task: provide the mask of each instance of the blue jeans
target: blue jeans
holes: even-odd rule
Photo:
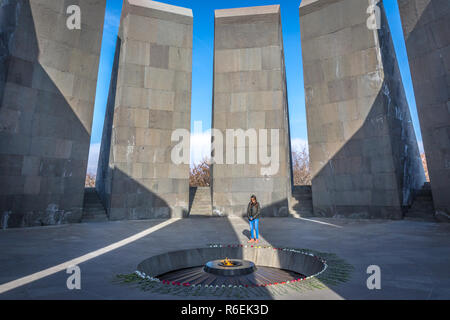
[[[255,239],[258,239],[259,237],[259,229],[258,231],[259,217],[258,219],[250,220],[249,223],[250,221],[251,234],[251,238],[253,238],[253,235],[255,231]]]

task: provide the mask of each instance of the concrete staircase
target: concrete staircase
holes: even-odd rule
[[[190,187],[190,217],[206,217],[204,216],[211,217],[212,215],[212,206],[211,191],[210,187]]]
[[[85,191],[82,222],[84,223],[97,222],[107,222],[108,218],[104,207],[95,189],[96,188],[86,188]]]
[[[299,218],[300,217],[313,217],[312,191],[311,186],[294,186],[292,192],[290,214],[293,217]]]
[[[431,187],[429,183],[425,183],[421,190],[414,190],[414,198],[412,206],[409,208],[405,214],[405,218],[415,220],[427,221],[431,221],[435,222],[436,220]]]

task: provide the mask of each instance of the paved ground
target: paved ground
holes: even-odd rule
[[[0,293],[3,285],[30,275],[34,275],[32,279],[1,294],[0,299],[171,299],[175,297],[144,292],[138,289],[113,283],[112,279],[118,274],[125,274],[134,272],[138,263],[151,256],[169,251],[202,247],[210,243],[243,243],[247,241],[248,227],[245,220],[238,218],[215,218],[205,219],[194,219],[161,221],[136,221],[83,224],[24,229],[0,230]],[[337,254],[355,267],[350,280],[344,284],[324,290],[317,290],[302,294],[297,293],[286,296],[274,296],[273,299],[450,299],[450,224],[443,224],[409,221],[391,221],[320,219],[312,221],[289,218],[267,218],[260,223],[262,243],[280,247],[305,248]],[[62,268],[45,273],[36,273],[106,247],[106,253],[85,257],[85,262],[79,264],[81,271],[81,290],[69,291],[66,286],[66,281],[69,276]],[[381,269],[381,290],[369,291],[366,285],[367,276],[366,270],[369,265],[378,265]],[[125,245],[114,249],[108,246],[147,230],[148,234]]]

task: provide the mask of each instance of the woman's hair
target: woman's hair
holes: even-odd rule
[[[257,202],[257,199],[255,195],[253,195],[249,198],[251,199],[255,199],[255,202]]]

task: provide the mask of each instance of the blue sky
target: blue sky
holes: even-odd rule
[[[166,0],[165,3],[193,9],[194,19],[192,93],[192,129],[195,121],[203,121],[203,130],[209,129],[211,125],[212,99],[213,57],[214,33],[214,10],[218,9],[275,4],[281,4],[282,24],[286,66],[291,133],[294,147],[303,145],[307,140],[307,133],[302,62],[300,34],[300,25],[298,8],[301,0],[278,0],[273,1],[261,0]],[[122,0],[107,0],[107,5],[98,79],[92,134],[89,172],[95,173],[98,151],[101,140],[105,112],[116,40],[119,24],[122,4]],[[418,141],[420,146],[422,141],[407,57],[398,9],[397,0],[383,0],[392,34],[407,97],[409,103]],[[200,159],[207,151],[205,144],[210,140],[206,137],[200,137],[192,140],[192,157],[195,161]]]

